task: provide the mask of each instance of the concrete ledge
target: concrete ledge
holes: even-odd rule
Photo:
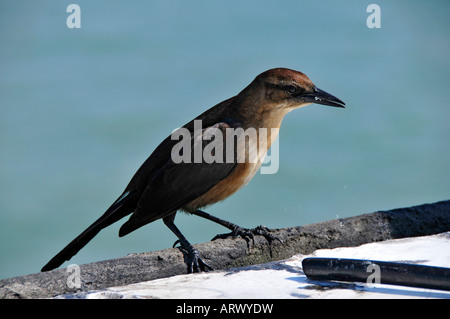
[[[274,230],[274,234],[283,239],[284,245],[274,241],[270,250],[265,239],[259,236],[255,238],[255,246],[251,242],[249,250],[245,239],[222,239],[195,245],[209,264],[218,270],[264,263],[288,258],[296,254],[309,254],[318,249],[356,246],[367,243],[399,238],[429,235],[450,231],[450,200],[441,202],[378,212],[302,226]],[[176,248],[133,255],[89,264],[80,265],[81,289],[70,288],[67,283],[71,272],[63,269],[0,280],[0,298],[46,298],[61,294],[95,290],[184,274],[187,269],[185,264],[183,252]]]

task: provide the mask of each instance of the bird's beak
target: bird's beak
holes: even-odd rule
[[[308,103],[313,103],[318,104],[329,105],[329,106],[345,108],[345,103],[336,97],[316,87],[314,87],[314,91],[313,92],[304,94],[301,96],[302,100]]]

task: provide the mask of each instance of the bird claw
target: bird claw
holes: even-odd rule
[[[202,272],[210,270],[214,270],[215,269],[205,262],[203,260],[200,256],[200,255],[199,251],[191,246],[187,247],[183,247],[182,244],[179,248],[184,251],[187,255],[187,258],[186,263],[188,268],[186,273]],[[173,248],[179,243],[181,244],[180,240],[178,240],[173,244]]]
[[[264,237],[268,241],[270,249],[270,255],[272,256],[271,244],[274,240],[278,240],[280,243],[284,243],[280,238],[270,233],[271,231],[270,229],[261,225],[252,229],[243,228],[238,226],[233,229],[231,233],[223,234],[216,235],[212,240],[220,239],[224,239],[230,237],[236,238],[235,237],[239,236],[246,240],[248,249],[249,247],[249,239],[251,239],[254,246],[255,243],[254,240],[254,235],[259,235]]]
[[[269,244],[275,240],[278,240],[282,245],[283,243],[283,242],[280,238],[276,236],[271,233],[272,230],[264,226],[261,225],[251,230],[254,234],[259,235],[265,237]]]
[[[176,240],[173,245],[172,248],[175,248],[176,245],[182,242],[180,240]]]
[[[210,270],[214,270],[215,269],[202,260],[199,253],[197,249],[192,249],[188,254],[188,273],[198,272],[202,272]]]
[[[217,239],[225,239],[229,237],[231,237],[235,238],[239,236],[244,239],[246,240],[248,246],[249,240],[250,238],[252,241],[254,246],[254,236],[252,230],[253,229],[242,228],[238,226],[237,225],[230,233],[220,234],[216,235],[212,240],[213,241]]]

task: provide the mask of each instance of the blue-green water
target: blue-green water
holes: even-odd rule
[[[450,1],[377,1],[381,9],[381,29],[369,29],[366,24],[368,1],[348,1],[75,1],[81,8],[81,29],[67,29],[66,22],[68,1],[10,1],[0,0],[0,278],[37,272],[55,254],[99,216],[120,194],[136,170],[163,138],[201,112],[238,92],[264,70],[281,66],[303,71],[321,88],[344,100],[348,107],[341,109],[312,105],[288,114],[283,123],[280,135],[280,167],[277,174],[256,176],[249,185],[226,201],[209,208],[208,212],[246,227],[262,224],[271,227],[288,227],[450,198],[450,127],[449,123],[450,79]],[[122,256],[128,253],[170,248],[176,237],[158,220],[123,238],[116,237],[121,222],[103,231],[70,262],[78,264]],[[194,216],[179,215],[175,221],[192,243],[204,242],[226,229]]]

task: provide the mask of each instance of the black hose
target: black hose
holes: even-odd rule
[[[450,291],[450,268],[391,262],[367,260],[332,258],[318,258],[312,257],[303,259],[302,263],[303,271],[308,278],[314,280],[377,283],[443,290]]]

